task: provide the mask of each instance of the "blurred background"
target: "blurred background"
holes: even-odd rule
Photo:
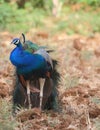
[[[72,35],[76,33],[79,34],[86,35],[90,35],[96,32],[100,32],[100,0],[0,0],[0,31],[5,30],[15,33],[21,32],[25,32],[25,33],[31,30],[31,29],[35,29],[44,30],[50,33],[51,35],[56,33],[63,32],[69,35]]]

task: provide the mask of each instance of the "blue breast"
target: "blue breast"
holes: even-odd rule
[[[41,55],[37,54],[32,54],[28,52],[23,50],[22,47],[17,47],[11,52],[10,57],[10,59],[13,65],[15,65],[19,74],[25,74],[33,71],[36,72],[34,71],[39,71],[43,72],[41,71],[46,71],[47,67],[47,64],[45,60]]]

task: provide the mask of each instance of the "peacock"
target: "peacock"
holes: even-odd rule
[[[16,48],[12,50],[12,51],[10,54],[10,60],[12,64],[16,67],[16,79],[15,88],[13,96],[13,99],[14,105],[18,105],[31,108],[33,107],[37,107],[39,106],[41,110],[46,108],[48,109],[55,108],[56,105],[57,107],[57,97],[58,93],[57,88],[59,82],[60,76],[56,69],[57,62],[56,60],[52,60],[49,54],[49,51],[46,51],[44,47],[41,47],[34,43],[28,40],[28,41],[25,40],[25,36],[26,35],[22,34],[23,38],[23,42],[21,42],[20,38],[14,38],[11,43],[17,46],[16,47]]]

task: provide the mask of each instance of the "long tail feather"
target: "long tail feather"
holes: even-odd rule
[[[51,77],[53,81],[53,85],[51,94],[48,98],[48,99],[44,108],[47,109],[52,109],[56,111],[59,111],[58,98],[58,86],[60,82],[60,75],[58,71],[57,72],[57,68],[58,62],[55,60],[53,60],[53,67],[54,65],[53,70],[51,76]]]

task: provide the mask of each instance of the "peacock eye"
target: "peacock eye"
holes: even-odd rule
[[[19,39],[15,42],[16,46],[19,42]]]

